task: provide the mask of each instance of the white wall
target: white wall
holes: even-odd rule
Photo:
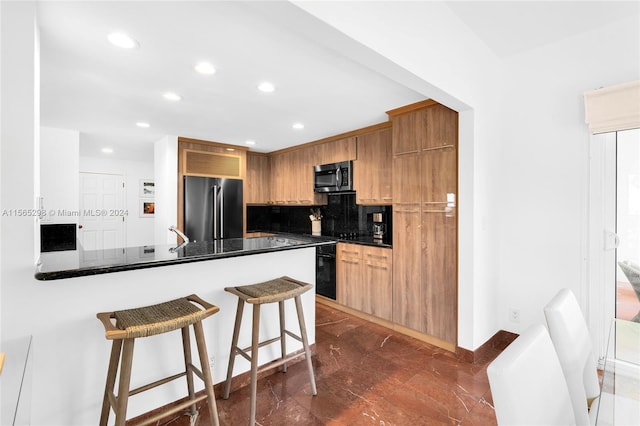
[[[156,193],[156,211],[154,221],[154,232],[156,244],[169,243],[167,244],[176,243],[176,235],[172,232],[167,231],[170,225],[177,225],[177,184],[178,162],[177,158],[178,148],[177,136],[166,136],[154,143],[154,170]]]
[[[37,154],[39,119],[39,99],[37,95],[39,76],[36,71],[38,46],[34,3],[0,2],[0,91],[1,95],[0,112],[0,178],[0,210],[12,212],[18,209],[35,209],[35,197],[39,190],[36,177],[38,173]],[[36,230],[36,220],[31,216],[19,216],[1,214],[0,219],[0,328],[3,342],[20,337],[24,330],[14,327],[25,318],[38,318],[30,308],[38,297],[30,292],[29,283],[33,281],[35,254],[39,247]],[[0,393],[4,399],[4,383],[0,379]],[[0,417],[4,418],[5,412]]]
[[[154,179],[154,163],[152,157],[147,161],[140,161],[117,159],[113,159],[106,156],[101,158],[95,157],[87,157],[81,156],[79,166],[79,172],[114,174],[123,175],[125,183],[125,198],[124,209],[129,211],[125,219],[125,246],[131,247],[155,244],[154,225],[154,218],[146,217],[140,217],[139,211],[141,198],[139,194],[140,179]]]
[[[47,213],[40,223],[77,223],[77,216],[67,216],[58,214],[58,210],[73,211],[79,211],[79,131],[45,127],[41,127],[40,138],[40,194],[43,199],[43,208]]]
[[[499,311],[501,328],[519,332],[532,322],[545,322],[541,308],[562,287],[570,287],[580,300],[584,313],[589,315],[589,298],[598,296],[589,294],[587,270],[588,190],[589,136],[584,120],[583,93],[595,88],[640,79],[640,17],[632,15],[626,19],[505,60],[507,80],[504,102],[513,107],[505,111],[502,138],[502,151],[495,169],[503,176],[501,192],[505,194],[505,199],[499,203],[498,218],[501,224],[497,237],[499,241]],[[521,323],[515,324],[507,321],[507,308],[521,309]]]

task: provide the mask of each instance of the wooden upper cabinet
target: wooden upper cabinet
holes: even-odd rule
[[[247,177],[245,181],[245,199],[247,204],[267,204],[270,200],[271,176],[271,165],[270,158],[266,155],[251,153],[247,153]]]
[[[356,136],[352,136],[316,145],[315,153],[317,154],[316,161],[313,165],[317,165],[352,160],[356,160],[357,156],[357,140]]]
[[[313,147],[306,147],[278,153],[271,155],[271,192],[270,203],[280,205],[288,205],[292,206],[301,205],[319,205],[327,203],[327,198],[325,194],[315,193],[313,189],[313,177],[314,151]]]
[[[417,153],[421,150],[426,138],[427,116],[424,109],[410,112],[401,115],[393,116],[393,155],[399,155]]]
[[[391,204],[392,200],[392,128],[386,128],[381,130],[365,134],[357,137],[357,159],[354,163],[354,186],[356,193],[356,203],[366,205],[378,205]]]
[[[417,153],[421,151],[446,148],[457,148],[458,132],[458,112],[431,100],[421,102],[387,112],[393,121],[393,156]]]
[[[286,179],[285,175],[286,169],[286,162],[287,158],[283,155],[271,155],[271,192],[270,194],[271,204],[286,204],[286,196],[285,191]]]
[[[423,110],[426,124],[424,130],[424,138],[422,141],[422,150],[445,149],[456,149],[458,137],[458,113],[440,104],[438,104]]]

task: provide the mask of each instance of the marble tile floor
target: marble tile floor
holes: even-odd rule
[[[313,358],[318,395],[311,396],[305,362],[299,362],[290,366],[287,373],[279,372],[258,381],[257,423],[263,425],[497,425],[486,373],[487,364],[500,352],[497,348],[483,363],[471,364],[457,360],[454,354],[317,303],[316,320],[316,354]],[[249,405],[249,391],[248,386],[232,393],[227,401],[216,394],[220,425],[244,425],[248,423]],[[162,422],[160,426],[185,426],[190,424],[190,416],[182,415]],[[211,425],[207,409],[201,406],[196,425]]]

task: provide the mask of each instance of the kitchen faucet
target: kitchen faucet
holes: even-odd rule
[[[175,232],[183,241],[183,244],[181,245],[185,245],[188,244],[190,240],[189,239],[185,234],[178,229],[177,229],[175,225],[172,225],[168,227],[169,231]]]

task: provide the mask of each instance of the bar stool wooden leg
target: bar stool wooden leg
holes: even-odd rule
[[[109,364],[102,408],[99,426],[106,426],[107,424],[111,409],[111,404],[110,400],[115,388],[115,384],[120,357],[122,346],[122,340],[112,340],[112,347]]]
[[[198,350],[203,378],[205,385],[205,391],[207,395],[207,399],[209,410],[211,420],[214,426],[219,426],[218,414],[214,392],[213,384],[213,380],[209,366],[208,359],[208,355],[206,347],[202,323],[200,321],[193,324]]]
[[[250,420],[249,422],[250,426],[255,426],[257,391],[257,374],[258,362],[260,315],[260,304],[253,304],[253,311],[252,333],[251,356],[251,363],[250,404],[251,404],[250,411]]]
[[[185,366],[185,370],[187,383],[188,393],[189,400],[194,400],[195,398],[192,360],[190,339],[190,335],[188,326],[181,329],[182,336],[183,350]],[[195,402],[190,408],[190,414],[192,417],[196,415],[197,412]]]
[[[122,353],[122,358],[118,390],[118,394],[116,400],[116,405],[115,409],[116,417],[115,426],[125,426],[128,399],[133,357],[134,339],[130,338],[131,339],[124,339]]]
[[[299,324],[303,346],[305,353],[305,358],[308,368],[312,395],[317,395],[317,390],[314,375],[311,357],[311,352],[308,343],[306,326],[304,318],[300,296],[295,296],[295,302],[296,308]]]
[[[239,298],[238,301],[235,322],[230,353],[226,380],[224,390],[222,395],[223,399],[228,399],[229,397],[231,386],[231,382],[233,371],[235,357],[238,352],[237,347],[240,329],[244,306],[245,301]]]
[[[287,354],[286,347],[286,336],[285,329],[286,331],[285,316],[284,301],[279,301],[279,309],[280,331],[281,355],[281,359],[285,359]],[[286,373],[287,369],[287,363],[282,364],[282,371]]]

